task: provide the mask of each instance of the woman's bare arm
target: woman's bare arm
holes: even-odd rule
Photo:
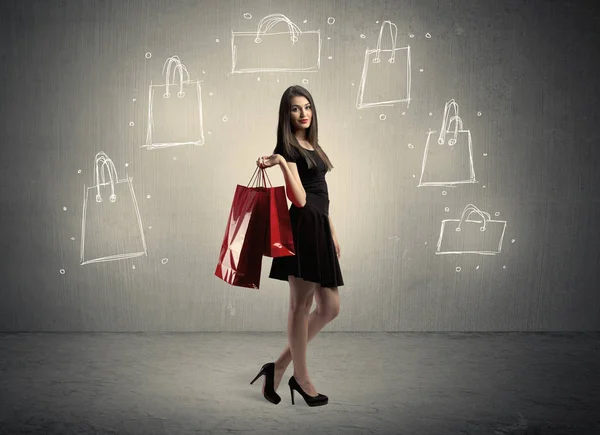
[[[306,203],[306,193],[301,183],[296,164],[291,162],[288,162],[281,156],[280,166],[284,176],[286,184],[286,191],[288,199],[297,207],[300,208],[304,207]]]

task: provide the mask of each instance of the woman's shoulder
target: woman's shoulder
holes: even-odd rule
[[[300,152],[292,146],[286,147],[280,144],[278,144],[275,149],[273,153],[282,155],[286,161],[296,163],[301,156]]]

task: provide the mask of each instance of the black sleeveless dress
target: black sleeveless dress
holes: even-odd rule
[[[309,169],[306,161],[300,153],[294,150],[294,155],[287,155],[281,147],[276,147],[274,153],[282,155],[287,161],[296,163],[301,182],[306,192],[306,206],[299,208],[292,204],[289,210],[295,250],[295,256],[279,257],[273,258],[269,278],[287,281],[290,275],[331,288],[344,286],[340,267],[333,240],[328,217],[329,211],[329,201],[327,184],[325,178],[327,171],[326,165],[315,151],[308,151],[313,153],[317,161],[317,166]]]

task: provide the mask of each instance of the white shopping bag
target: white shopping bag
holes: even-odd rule
[[[477,183],[474,169],[472,144],[470,130],[464,129],[462,120],[458,114],[458,106],[453,98],[446,103],[441,128],[436,142],[434,135],[435,131],[430,131],[428,134],[423,159],[419,186],[449,186],[470,183]]]
[[[489,213],[482,211],[473,204],[468,204],[464,209],[460,219],[448,219],[442,220],[440,233],[438,241],[436,254],[466,254],[495,255],[501,252],[502,245],[507,221],[491,220]],[[476,214],[475,219],[470,218],[472,214]]]
[[[164,84],[150,84],[149,89],[148,123],[146,139],[146,144],[142,146],[149,150],[153,149],[179,146],[184,145],[204,145],[204,139],[202,112],[201,82],[190,80],[188,71],[177,56],[172,56],[166,60],[163,69],[165,76]]]
[[[140,214],[132,184],[132,177],[119,180],[116,169],[111,159],[103,152],[99,152],[96,156],[94,162],[94,184],[88,188],[84,187],[84,193],[80,259],[82,265],[93,263],[118,260],[146,255],[147,251]]]
[[[232,32],[232,73],[279,72],[316,72],[320,66],[321,39],[319,30],[301,31],[297,25],[281,14],[271,14],[260,20],[256,31],[250,32]],[[271,28],[279,23],[286,23],[288,28],[287,32],[270,32]]]
[[[357,109],[406,103],[408,108],[410,103],[411,75],[410,46],[396,48],[397,26],[389,21],[384,21],[381,27],[376,49],[366,49],[362,73],[356,103]],[[386,24],[390,27],[391,49],[382,49],[382,38]]]

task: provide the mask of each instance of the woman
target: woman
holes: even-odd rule
[[[268,168],[277,165],[281,167],[285,179],[287,196],[292,203],[289,210],[295,249],[295,256],[273,258],[269,278],[288,281],[290,288],[290,306],[288,320],[288,345],[276,361],[265,364],[252,382],[264,374],[263,396],[275,405],[281,400],[276,391],[288,365],[293,361],[294,372],[288,383],[293,404],[295,390],[299,392],[309,406],[320,406],[328,403],[328,397],[317,392],[309,377],[306,359],[307,343],[328,323],[338,315],[340,306],[338,287],[344,285],[338,260],[340,253],[339,246],[333,225],[329,216],[329,201],[325,174],[334,167],[318,143],[317,113],[311,94],[302,86],[291,86],[283,94],[280,104],[276,146],[273,155],[260,157],[256,164],[261,168]],[[317,307],[309,316],[309,311],[316,296]]]

